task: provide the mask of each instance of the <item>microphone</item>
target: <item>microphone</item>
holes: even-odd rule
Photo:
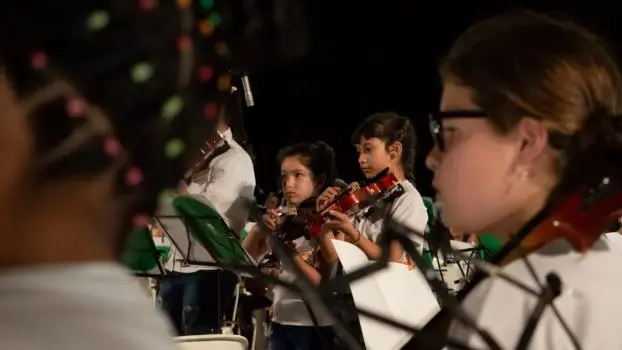
[[[243,73],[241,76],[241,80],[243,89],[244,96],[247,107],[251,107],[255,105],[253,96],[249,79],[247,73]]]

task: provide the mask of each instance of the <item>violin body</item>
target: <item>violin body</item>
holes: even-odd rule
[[[201,154],[198,161],[195,164],[184,176],[184,180],[188,185],[194,176],[202,172],[207,169],[212,158],[207,155],[220,143],[224,140],[224,135],[217,131],[216,133],[215,133],[205,141],[204,146],[200,150]],[[230,147],[226,141],[223,147],[223,152],[227,151]]]
[[[338,211],[350,217],[355,216],[365,209],[402,194],[403,190],[394,174],[388,172],[388,168],[362,185],[355,184],[350,186],[336,197],[318,212],[316,205],[316,197],[312,197],[298,204],[281,205],[277,208],[282,216],[283,222],[276,233],[277,237],[284,241],[292,241],[303,236],[308,239],[319,236],[323,224],[329,211]]]
[[[358,186],[350,186],[328,203],[322,208],[311,215],[307,216],[307,231],[313,236],[318,236],[321,231],[321,227],[324,222],[327,215],[328,211],[336,211],[344,214],[352,218],[365,209],[399,195],[403,194],[403,188],[399,185],[399,181],[394,174],[388,172],[387,168],[373,178],[368,180],[364,185]]]

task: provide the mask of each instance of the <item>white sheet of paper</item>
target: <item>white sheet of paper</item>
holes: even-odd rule
[[[350,286],[355,304],[359,308],[374,312],[414,327],[423,327],[440,309],[436,298],[422,274],[417,270],[409,270],[406,265],[390,262],[388,268],[357,281],[353,282]],[[372,350],[388,350],[399,349],[411,338],[412,334],[394,327],[378,322],[367,317],[361,316],[360,322],[366,348]],[[332,240],[345,272],[348,273],[371,263],[365,254],[357,247],[344,241]]]

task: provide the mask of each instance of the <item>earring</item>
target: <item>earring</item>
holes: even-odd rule
[[[529,175],[529,171],[525,169],[518,171],[518,176],[521,181],[523,181],[527,179]]]

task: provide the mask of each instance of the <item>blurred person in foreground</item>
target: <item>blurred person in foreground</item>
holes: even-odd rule
[[[155,209],[160,191],[176,184],[183,172],[186,150],[198,149],[199,143],[192,143],[194,130],[208,130],[210,117],[218,113],[219,90],[212,86],[217,79],[197,81],[195,72],[203,57],[217,57],[213,52],[200,56],[196,38],[189,1],[135,1],[113,0],[81,1],[62,0],[56,2],[25,0],[0,4],[0,163],[0,224],[3,228],[0,256],[0,336],[4,349],[150,349],[173,349],[171,327],[117,260],[126,239],[124,232],[144,226]]]

